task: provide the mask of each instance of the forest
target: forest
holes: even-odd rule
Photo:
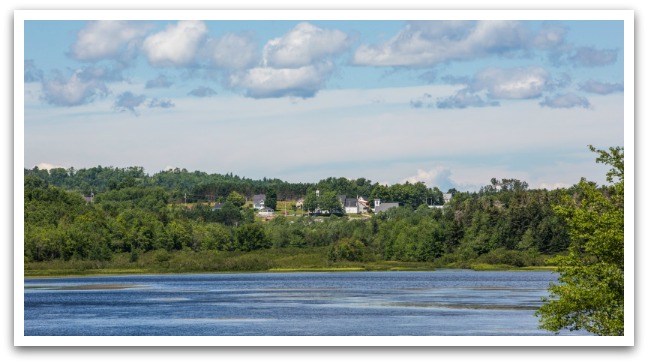
[[[579,196],[579,185],[566,189],[549,190],[529,189],[527,183],[514,179],[493,179],[477,192],[446,191],[453,196],[442,208],[429,208],[444,204],[442,191],[435,187],[429,188],[422,183],[408,183],[385,186],[366,179],[327,178],[316,183],[290,183],[275,179],[252,180],[229,174],[210,174],[177,169],[147,175],[141,167],[116,168],[99,166],[85,169],[25,169],[24,190],[24,254],[26,271],[52,268],[73,267],[77,270],[112,267],[135,267],[157,271],[193,271],[258,270],[289,268],[380,267],[379,263],[400,262],[399,267],[452,267],[475,268],[482,266],[518,267],[544,266],[547,258],[565,251],[571,242],[563,219],[553,209],[565,196]],[[322,191],[322,197],[334,195],[365,196],[370,200],[397,201],[400,206],[384,212],[324,217],[313,217],[295,209],[295,199],[312,196],[315,190]],[[267,194],[269,204],[291,206],[273,219],[260,218],[250,204],[252,196],[259,193]],[[211,207],[217,202],[223,203],[218,211]]]

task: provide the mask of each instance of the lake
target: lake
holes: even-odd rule
[[[24,279],[24,336],[315,336],[485,336],[554,335],[538,328],[538,318],[534,316],[549,283],[556,280],[557,275],[550,272],[479,272],[468,270],[439,270],[431,272],[348,272],[150,275],[68,278]],[[563,335],[584,335],[588,333],[566,331]]]

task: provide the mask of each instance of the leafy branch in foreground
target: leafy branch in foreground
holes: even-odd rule
[[[561,329],[584,330],[600,335],[613,336],[624,335],[624,159],[623,148],[619,147],[610,148],[609,152],[596,149],[590,145],[590,150],[599,154],[597,162],[612,166],[606,177],[612,185],[608,190],[600,189],[583,178],[578,185],[578,198],[564,198],[562,205],[556,207],[556,212],[567,220],[571,242],[567,255],[555,258],[553,262],[558,266],[557,270],[561,275],[558,284],[552,284],[549,288],[550,296],[536,314],[540,316],[540,327],[556,333]]]

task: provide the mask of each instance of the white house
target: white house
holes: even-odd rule
[[[356,214],[359,212],[358,203],[358,199],[354,198],[346,198],[344,202],[344,207],[346,215],[347,214],[352,214],[350,213]]]
[[[359,196],[357,199],[358,211],[358,213],[363,213],[369,211],[370,207],[370,204],[367,197],[363,196]]]
[[[259,210],[264,208],[265,206],[265,202],[266,196],[265,194],[261,194],[259,195],[254,195],[253,198],[254,209],[255,209]]]

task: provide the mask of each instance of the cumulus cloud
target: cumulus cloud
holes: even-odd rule
[[[585,67],[595,67],[609,65],[615,63],[617,59],[618,50],[599,50],[592,47],[580,47],[575,50],[574,54],[569,58],[575,65]]]
[[[394,37],[383,44],[375,45],[361,45],[356,51],[352,60],[355,65],[429,67],[452,61],[468,60],[496,54],[501,54],[523,50],[527,47],[531,36],[526,28],[518,22],[512,21],[418,21],[410,22]]]
[[[115,102],[114,106],[115,110],[120,111],[129,111],[136,115],[138,115],[136,108],[143,104],[145,102],[146,96],[144,95],[136,95],[130,92],[131,91],[127,91],[117,96],[117,100]]]
[[[188,95],[198,97],[207,97],[212,96],[217,94],[217,92],[209,87],[201,86],[197,88],[192,90],[188,93]]]
[[[33,60],[24,60],[24,82],[27,83],[34,82],[38,82],[42,81],[43,77],[43,71],[38,68]]]
[[[151,108],[171,108],[175,107],[175,104],[170,100],[159,100],[155,98],[148,103],[148,107]]]
[[[479,95],[471,93],[466,89],[464,89],[459,91],[454,95],[444,98],[438,99],[436,104],[437,108],[444,109],[462,109],[470,107],[479,107],[498,106],[501,104],[497,101],[484,101]]]
[[[257,62],[259,57],[256,43],[250,35],[244,34],[238,34],[228,33],[219,38],[209,39],[206,44],[206,56],[211,66],[217,68],[237,70],[249,68]]]
[[[42,84],[43,88],[43,97],[45,101],[51,104],[59,106],[76,106],[92,102],[97,96],[104,96],[108,94],[108,90],[104,83],[96,79],[87,77],[83,75],[83,71],[77,71],[70,76],[67,80],[60,74],[55,75],[52,79],[44,80]]]
[[[525,67],[509,69],[490,68],[480,71],[471,82],[470,89],[474,92],[487,89],[489,98],[496,99],[527,99],[540,97],[544,91],[552,86],[549,73],[544,69],[540,67]]]
[[[165,30],[149,36],[143,42],[142,49],[150,64],[156,67],[179,67],[192,65],[195,61],[196,56],[207,34],[207,27],[202,21],[179,21],[177,24],[168,26]]]
[[[233,72],[227,77],[226,86],[234,89],[243,90],[248,97],[259,98],[286,97],[300,97],[304,98],[313,97],[325,84],[334,71],[335,66],[332,58],[348,50],[352,42],[351,38],[344,32],[334,29],[324,29],[305,22],[300,23],[283,36],[269,40],[264,47],[261,64],[256,67]]]
[[[255,98],[265,98],[289,96],[306,98],[314,96],[318,90],[322,88],[333,70],[333,63],[326,62],[296,68],[281,68],[259,67],[255,68],[231,75],[229,79],[229,86],[233,88],[246,90],[247,96]]]
[[[409,182],[411,183],[422,182],[429,187],[438,187],[443,193],[450,189],[459,187],[459,184],[451,178],[452,172],[448,167],[443,166],[439,166],[427,171],[422,169],[418,169],[416,174],[402,180],[401,183]]]
[[[145,83],[145,88],[149,89],[152,88],[168,88],[173,85],[173,83],[166,75],[162,74],[159,74],[155,79],[149,80]]]
[[[568,108],[581,107],[587,109],[591,108],[591,105],[587,98],[579,96],[573,93],[568,93],[566,94],[559,94],[553,97],[545,97],[544,101],[540,102],[539,104],[544,107],[555,108]]]
[[[113,59],[123,61],[131,59],[135,54],[137,44],[145,34],[149,27],[146,23],[136,22],[104,20],[100,21],[91,21],[82,29],[78,32],[76,41],[70,48],[69,55],[74,58],[81,61],[97,61],[105,59]]]
[[[608,83],[600,82],[592,80],[588,80],[579,84],[579,89],[586,92],[599,94],[604,95],[616,92],[624,92],[624,87],[623,83]]]
[[[338,55],[347,50],[351,45],[351,38],[345,33],[336,29],[326,29],[320,28],[309,23],[300,23],[283,36],[269,40],[266,44],[263,50],[263,65],[275,68],[300,68],[322,60],[334,55]]]

